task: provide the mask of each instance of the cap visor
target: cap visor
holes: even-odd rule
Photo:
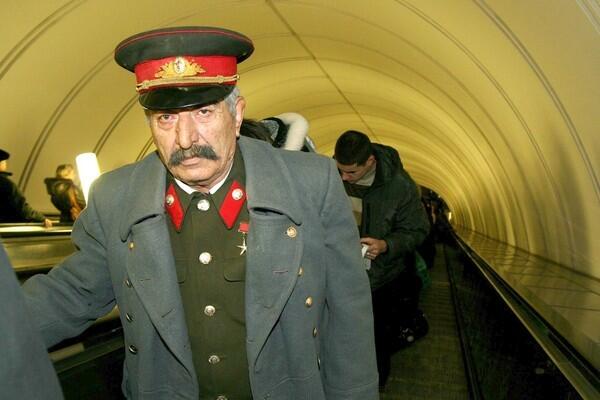
[[[166,88],[159,88],[140,94],[139,101],[144,108],[152,110],[161,110],[178,109],[194,107],[217,103],[221,101],[234,90],[235,85],[204,85],[202,86],[176,87]]]

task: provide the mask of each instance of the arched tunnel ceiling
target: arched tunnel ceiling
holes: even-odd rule
[[[96,151],[103,171],[133,162],[154,149],[135,93],[133,75],[115,65],[111,55],[116,44],[131,34],[158,27],[182,25],[214,25],[239,31],[254,39],[256,52],[240,66],[242,94],[248,99],[247,117],[258,119],[290,111],[302,113],[310,122],[310,134],[320,152],[331,156],[336,137],[347,129],[362,130],[374,140],[398,148],[406,168],[419,183],[440,193],[452,209],[455,224],[535,253],[591,276],[600,277],[598,241],[600,215],[598,106],[600,97],[600,8],[595,0],[559,1],[456,0],[298,1],[275,0],[219,1],[178,0],[174,2],[130,0],[49,1],[5,1],[0,46],[0,77],[2,114],[0,147],[11,152],[10,169],[32,205],[43,211],[53,210],[42,182],[60,163],[73,162],[78,153]]]

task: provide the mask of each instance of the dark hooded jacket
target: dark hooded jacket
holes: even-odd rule
[[[9,179],[10,173],[4,172],[0,172],[0,223],[23,222],[32,222],[30,221],[40,222],[44,221],[46,217],[41,213],[35,210],[27,203],[25,198],[14,182]]]
[[[388,247],[388,251],[378,256],[372,263],[370,270],[368,271],[372,290],[375,290],[398,276],[414,259],[414,253],[416,246],[420,244],[429,232],[429,223],[424,209],[421,202],[417,186],[410,176],[404,169],[397,151],[391,147],[379,144],[373,143],[374,154],[377,161],[375,178],[373,183],[364,195],[360,237],[370,237],[386,240]],[[345,186],[351,185],[344,181]]]

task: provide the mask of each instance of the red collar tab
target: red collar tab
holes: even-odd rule
[[[241,211],[246,199],[246,194],[244,189],[238,182],[234,180],[220,208],[219,213],[228,230],[232,228],[237,218]]]
[[[184,216],[184,211],[181,203],[179,198],[177,194],[173,183],[171,183],[168,188],[165,197],[165,209],[178,233],[180,230],[183,222]]]
[[[235,56],[195,56],[183,55],[185,56],[170,57],[154,60],[148,60],[140,63],[135,66],[135,70],[138,92],[143,92],[158,87],[170,87],[189,86],[222,84],[227,85],[235,85],[239,77],[237,73],[237,61]]]

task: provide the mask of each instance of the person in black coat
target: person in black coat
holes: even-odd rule
[[[7,172],[8,165],[7,161],[11,155],[0,148],[0,223],[23,222],[42,222],[47,227],[51,227],[52,223],[45,215],[31,207],[27,202],[24,196],[14,182],[9,178],[13,173]]]

